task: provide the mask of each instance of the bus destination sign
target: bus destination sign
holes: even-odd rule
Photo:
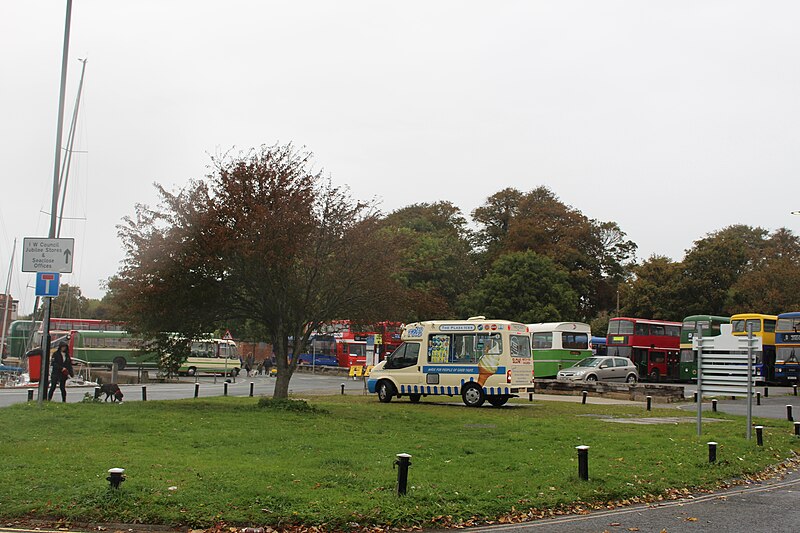
[[[22,272],[71,273],[73,266],[74,238],[45,238],[25,237],[23,243]]]

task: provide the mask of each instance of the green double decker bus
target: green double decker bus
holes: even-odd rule
[[[692,340],[699,326],[703,337],[716,336],[720,335],[720,324],[729,324],[731,321],[730,317],[707,315],[692,315],[683,319],[681,330],[680,345],[679,379],[686,382],[697,379],[697,353],[692,346]]]

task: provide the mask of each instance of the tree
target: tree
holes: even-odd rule
[[[601,222],[590,219],[577,210],[561,202],[553,192],[542,186],[524,194],[514,189],[507,189],[490,197],[486,204],[473,212],[474,219],[483,227],[478,232],[483,249],[482,265],[488,265],[499,256],[505,253],[530,250],[550,258],[569,272],[570,285],[579,296],[578,314],[585,319],[611,307],[617,286],[624,280],[635,257],[636,246],[614,222]]]
[[[735,305],[732,300],[732,289],[742,275],[754,269],[763,253],[768,232],[761,228],[755,228],[744,225],[735,225],[718,230],[695,242],[693,247],[687,252],[683,262],[683,271],[680,279],[681,295],[684,306],[684,316],[695,314],[706,314],[721,315],[731,310]]]
[[[464,296],[461,303],[463,315],[482,315],[492,318],[505,318],[524,323],[530,323],[571,320],[577,311],[578,295],[570,286],[568,273],[548,258],[530,251],[505,254],[498,258],[487,273],[478,283],[475,289]]]
[[[391,268],[395,261],[391,249],[381,246],[377,213],[372,205],[354,201],[348,191],[336,187],[319,172],[311,172],[311,153],[296,151],[292,145],[277,145],[213,159],[210,175],[173,194],[157,186],[162,203],[154,209],[137,205],[135,218],[127,218],[119,229],[127,254],[119,273],[110,283],[115,302],[138,331],[152,338],[164,331],[175,332],[188,339],[195,338],[228,322],[249,321],[262,327],[272,341],[278,372],[274,396],[287,398],[289,382],[299,360],[291,353],[302,353],[312,332],[323,322],[342,317],[369,317],[379,314],[396,294]]]
[[[622,303],[621,312],[622,316],[643,317],[657,319],[679,321],[687,315],[680,294],[681,281],[683,274],[683,263],[676,263],[667,257],[654,255],[633,269],[633,278],[622,287],[621,296]]]
[[[66,284],[59,285],[59,294],[51,300],[51,317],[56,318],[89,318],[85,313],[87,306],[87,299],[83,296],[79,287]]]
[[[754,311],[769,314],[776,314],[800,309],[800,239],[786,228],[779,228],[765,242],[760,255],[754,258],[752,267],[743,273],[734,283],[729,292],[729,302],[726,310],[732,314],[737,312]]]
[[[426,203],[416,204],[399,209],[390,214],[381,222],[383,234],[388,245],[395,247],[400,258],[396,268],[395,278],[406,290],[405,304],[395,307],[403,316],[388,317],[403,321],[412,321],[424,319],[453,317],[457,298],[465,291],[470,289],[477,275],[470,243],[470,235],[466,221],[458,208],[449,202],[443,201],[430,204]]]

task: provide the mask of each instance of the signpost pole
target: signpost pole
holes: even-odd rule
[[[702,351],[702,347],[703,339],[701,325],[698,322],[695,338],[697,345],[697,392],[698,396],[697,407],[697,435],[701,437],[702,431]]]
[[[747,351],[747,356],[748,358],[747,365],[747,439],[752,440],[752,409],[753,387],[753,325],[749,320],[747,323],[747,340],[748,344]]]

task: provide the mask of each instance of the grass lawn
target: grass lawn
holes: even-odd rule
[[[410,526],[498,519],[580,502],[598,504],[662,494],[672,488],[713,487],[718,481],[756,473],[800,451],[789,421],[757,420],[765,426],[765,447],[745,439],[745,419],[716,412],[715,417],[726,421],[704,424],[704,435],[698,439],[694,422],[660,425],[637,425],[606,422],[602,417],[683,416],[689,414],[667,408],[645,413],[644,408],[519,400],[504,408],[467,409],[461,402],[412,404],[403,400],[381,405],[374,397],[328,396],[307,399],[318,413],[259,407],[257,398],[222,398],[123,403],[21,404],[0,410],[0,424],[6,428],[0,446],[0,518],[41,518],[80,522],[128,522],[205,527],[222,522],[232,525],[323,525],[331,529],[373,525]],[[408,495],[396,496],[395,454],[403,452],[412,454]],[[578,480],[576,445],[590,445],[589,482]],[[125,467],[127,479],[116,492],[108,489],[107,469]],[[707,463],[707,441],[718,441],[718,463]]]

